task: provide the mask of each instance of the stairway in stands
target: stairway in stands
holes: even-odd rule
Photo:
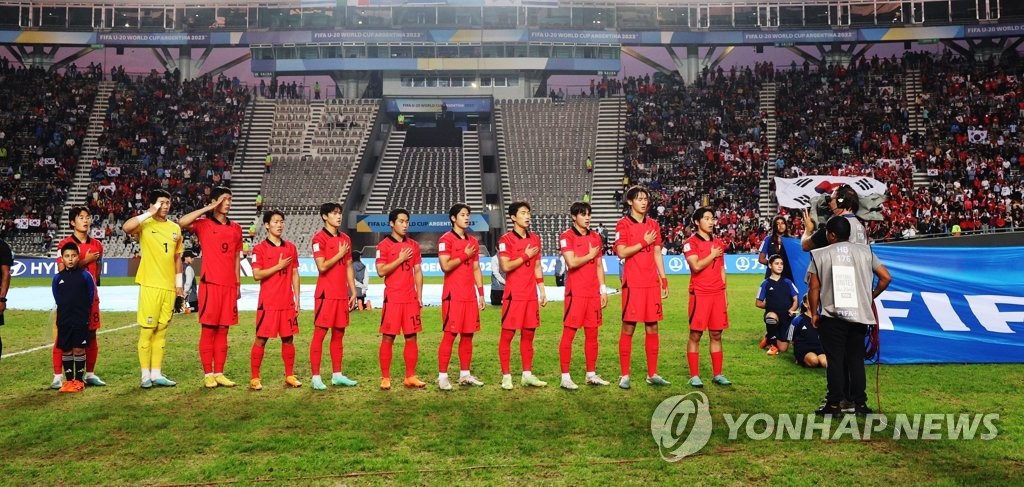
[[[759,94],[759,111],[766,113],[766,135],[768,150],[765,166],[766,169],[761,180],[759,188],[759,207],[761,218],[766,221],[776,214],[776,205],[772,200],[770,192],[770,183],[776,175],[776,168],[775,163],[777,156],[777,129],[778,125],[776,109],[776,100],[777,88],[774,81],[765,81],[762,85]]]
[[[469,205],[474,213],[483,213],[484,200],[483,197],[482,174],[480,152],[479,131],[467,131],[462,132],[462,144],[464,179],[465,189],[465,203]]]
[[[101,81],[97,87],[97,91],[90,114],[87,131],[82,143],[82,148],[77,163],[75,173],[71,187],[68,191],[62,211],[58,219],[58,234],[66,234],[67,224],[67,215],[72,206],[85,204],[90,183],[90,176],[91,164],[98,151],[98,138],[102,133],[108,105],[108,99],[115,86],[114,81]],[[53,245],[58,244],[60,239],[54,239]]]
[[[910,116],[909,121],[909,127],[911,131],[923,135],[927,132],[927,127],[922,113],[917,109],[916,98],[923,93],[923,88],[920,80],[921,76],[920,70],[916,69],[908,69],[906,73],[903,85],[905,88],[905,97]],[[914,187],[917,188],[927,187],[930,183],[930,179],[927,175],[926,168],[916,167],[913,176]]]
[[[260,217],[255,207],[256,197],[261,190],[264,174],[264,160],[268,151],[276,105],[273,99],[258,97],[247,111],[242,130],[243,137],[233,162],[231,187],[233,195],[233,203],[228,217],[238,223],[245,229]]]
[[[399,159],[405,143],[406,132],[392,129],[379,165],[375,175],[369,196],[363,209],[365,214],[380,214],[385,213],[385,209],[392,182],[395,176]]]
[[[500,214],[506,214],[505,209],[512,203],[511,186],[509,180],[509,172],[502,107],[496,105],[494,108],[494,120],[495,126],[496,148],[498,159],[499,180],[501,185],[501,191],[502,197],[500,210]],[[506,218],[500,224],[501,232],[504,233],[505,229]],[[498,226],[497,222],[492,222],[491,226]]]
[[[624,174],[621,158],[621,149],[624,144],[625,110],[626,104],[623,95],[600,99],[596,140],[596,149],[593,160],[594,166],[592,177],[591,202],[593,214],[592,226],[596,227],[599,223],[612,230],[622,215],[621,206],[614,198],[614,193],[621,188]]]

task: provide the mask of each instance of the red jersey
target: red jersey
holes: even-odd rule
[[[479,261],[479,243],[476,238],[468,234],[464,237],[459,237],[453,230],[441,235],[438,245],[438,254],[447,256],[453,259],[463,259],[462,263],[452,271],[445,273],[442,296],[446,297],[450,296],[453,301],[477,301],[476,285],[473,264]],[[472,245],[477,251],[468,259],[465,252],[466,247]]]
[[[99,258],[102,258],[103,252],[103,247],[101,242],[97,239],[92,238],[87,235],[84,242],[79,240],[72,234],[60,241],[57,246],[58,252],[57,258],[58,268],[62,263],[60,250],[66,243],[76,243],[78,248],[80,261],[89,253],[93,253],[97,254]],[[100,281],[100,265],[101,261],[97,260],[87,265],[83,265],[79,264],[80,267],[87,271],[92,275],[95,282],[98,285]]]
[[[202,254],[202,261],[200,282],[216,284],[224,286],[236,286],[239,282],[239,276],[235,267],[235,260],[242,250],[242,228],[236,223],[229,220],[224,224],[213,218],[201,217],[192,224],[191,230],[198,236]]]
[[[293,292],[291,272],[297,272],[298,264],[297,249],[293,243],[286,241],[282,241],[281,245],[276,245],[266,239],[254,247],[252,251],[251,262],[254,269],[263,269],[274,267],[283,258],[291,257],[293,259],[290,266],[260,281],[260,290],[257,308],[265,310],[294,309],[296,297]]]
[[[385,265],[398,259],[402,250],[407,248],[413,251],[412,257],[401,265],[390,274],[385,277],[385,301],[391,303],[413,303],[418,302],[419,296],[414,284],[414,277],[413,266],[419,266],[422,260],[419,246],[417,242],[407,237],[400,241],[396,240],[390,235],[378,244],[376,256],[377,262]]]
[[[655,261],[659,256],[655,256],[653,248],[662,246],[661,228],[658,222],[650,217],[646,217],[641,221],[635,220],[630,214],[619,220],[616,226],[617,238],[615,246],[633,246],[639,243],[645,244],[644,234],[653,230],[657,236],[653,243],[643,248],[631,257],[625,260],[623,274],[623,286],[638,288],[660,287],[661,283]]]
[[[725,265],[724,255],[717,257],[707,268],[695,273],[691,270],[689,290],[695,293],[704,294],[717,294],[725,291],[725,283],[722,277],[722,271]],[[699,260],[709,256],[713,245],[725,250],[725,244],[718,238],[713,236],[711,240],[706,240],[696,232],[684,242],[683,251],[685,258],[696,256]]]
[[[313,257],[328,260],[333,259],[338,253],[341,246],[347,244],[349,249],[341,260],[328,270],[319,274],[316,285],[314,296],[319,299],[342,300],[348,300],[347,272],[348,266],[352,261],[351,250],[352,244],[349,236],[340,232],[336,235],[330,233],[328,229],[324,228],[313,236],[312,241]]]
[[[531,259],[526,259],[522,265],[507,274],[503,297],[504,300],[521,301],[538,300],[535,267],[540,265],[540,255],[539,253]],[[526,258],[525,250],[529,246],[541,250],[541,241],[538,235],[529,232],[524,236],[520,236],[513,230],[500,237],[498,246],[499,252],[499,259],[505,257],[511,260],[515,260],[521,257]]]
[[[597,276],[597,266],[601,264],[600,252],[598,257],[575,269],[569,268],[567,272],[565,291],[568,296],[570,294],[575,297],[600,297],[600,283]],[[561,234],[559,238],[559,246],[562,253],[572,251],[577,258],[588,255],[592,248],[602,249],[602,239],[597,233],[589,230],[584,234],[579,233],[576,228],[572,227]]]

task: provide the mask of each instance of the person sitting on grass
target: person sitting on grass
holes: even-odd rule
[[[777,337],[788,328],[792,316],[797,313],[799,293],[795,285],[790,279],[783,277],[784,261],[780,255],[776,254],[768,257],[768,265],[771,275],[763,281],[755,301],[757,307],[765,310],[763,317],[766,333],[761,342],[760,348],[769,347],[766,355],[776,355],[785,350],[779,348],[777,344]]]
[[[807,305],[806,295],[800,309],[800,314],[794,317],[787,328],[780,332],[778,338],[778,347],[780,352],[786,351],[791,341],[793,343],[795,363],[811,368],[819,367],[824,368],[828,366],[826,354],[820,341],[817,329],[812,326],[810,312]]]

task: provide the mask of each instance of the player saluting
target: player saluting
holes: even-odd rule
[[[199,353],[204,371],[204,386],[208,388],[223,387],[235,387],[235,383],[224,375],[228,346],[228,330],[238,324],[238,300],[240,296],[240,263],[242,247],[242,228],[227,217],[232,203],[232,194],[229,188],[218,186],[211,189],[210,204],[181,217],[179,223],[183,229],[193,231],[198,236],[203,258],[200,278],[198,319],[201,326],[201,335],[199,343]]]
[[[100,281],[103,247],[100,240],[89,237],[89,231],[92,224],[92,219],[89,209],[83,206],[75,206],[70,209],[68,217],[73,233],[57,244],[57,249],[62,249],[69,243],[76,244],[79,253],[78,266],[89,273],[98,287]],[[98,346],[96,332],[101,326],[98,289],[95,289],[94,297],[89,317],[88,331],[89,339],[85,349],[85,367],[84,384],[92,386],[103,386],[107,385],[94,372],[98,354]],[[53,351],[54,378],[50,388],[60,389],[63,384],[64,372],[62,350],[55,345]],[[58,271],[63,271],[66,267],[60,251],[57,260]]]
[[[346,328],[349,324],[349,312],[356,304],[356,292],[350,237],[339,231],[342,220],[342,206],[335,202],[321,204],[320,214],[325,226],[312,237],[313,256],[319,271],[314,297],[315,307],[314,334],[310,347],[310,360],[312,372],[312,389],[317,390],[327,390],[320,375],[323,341],[329,331],[331,332],[330,351],[332,366],[332,384],[338,386],[354,386],[358,383],[342,375],[343,341]]]
[[[135,280],[140,286],[137,319],[140,329],[138,348],[141,370],[141,388],[148,388],[155,386],[173,387],[177,384],[162,375],[161,367],[165,349],[167,332],[172,315],[176,296],[183,296],[182,254],[183,250],[180,226],[166,219],[171,205],[170,194],[162,189],[150,191],[148,199],[149,209],[137,217],[128,219],[121,228],[125,233],[138,236],[141,253],[141,259]]]
[[[539,236],[528,231],[531,217],[531,207],[524,200],[509,204],[508,213],[513,223],[513,229],[498,239],[500,269],[507,274],[502,307],[502,327],[498,352],[503,375],[501,387],[507,391],[513,388],[510,369],[511,343],[517,330],[521,331],[520,349],[523,369],[521,385],[526,386],[543,387],[548,384],[532,374],[533,342],[536,330],[540,324],[538,304],[545,307],[547,301],[539,255],[541,244]]]
[[[394,340],[399,333],[405,336],[404,356],[406,371],[403,386],[421,388],[427,385],[415,376],[418,354],[417,333],[423,330],[420,315],[422,299],[422,283],[421,256],[419,244],[407,237],[410,213],[401,208],[390,211],[389,220],[392,230],[391,234],[377,245],[376,272],[385,279],[384,300],[380,330],[382,340],[379,350],[379,357],[382,376],[380,388],[386,390],[391,388],[390,371]]]
[[[294,374],[295,349],[293,338],[298,332],[297,315],[300,309],[299,303],[300,287],[297,250],[293,243],[283,240],[282,236],[285,225],[285,215],[277,209],[264,212],[263,221],[268,233],[267,238],[255,246],[252,252],[253,278],[261,283],[256,318],[256,338],[250,353],[251,373],[250,390],[262,390],[260,370],[268,339],[280,336],[282,343],[281,353],[285,371],[285,386],[298,388],[302,385]]]
[[[438,385],[441,390],[451,390],[452,386],[447,373],[455,337],[461,336],[459,347],[460,377],[458,383],[464,386],[483,386],[482,382],[470,374],[474,333],[480,330],[480,312],[484,307],[482,276],[479,265],[479,241],[467,233],[470,225],[470,207],[463,203],[457,203],[448,210],[453,229],[441,236],[438,245],[439,264],[445,273],[442,294],[443,337],[439,349],[439,368]]]
[[[647,189],[640,186],[632,186],[626,193],[625,197],[630,207],[630,214],[620,219],[616,227],[618,239],[615,245],[615,252],[624,262],[622,289],[622,328],[619,345],[620,364],[622,373],[619,383],[619,388],[630,389],[630,371],[633,333],[638,322],[643,322],[645,326],[645,347],[648,368],[647,384],[659,386],[671,384],[657,374],[659,346],[658,322],[663,319],[662,300],[668,298],[668,284],[662,257],[662,242],[660,225],[653,219],[647,217],[650,195]]]
[[[572,391],[579,387],[571,380],[570,371],[572,342],[578,329],[582,327],[585,333],[586,384],[603,386],[610,384],[595,373],[598,350],[598,329],[602,324],[602,309],[608,305],[603,267],[601,262],[602,238],[589,229],[591,218],[591,204],[576,201],[569,209],[573,220],[573,226],[559,236],[559,246],[568,268],[564,306],[563,331],[559,347],[561,373],[561,387]]]
[[[694,387],[704,387],[699,377],[699,343],[704,330],[710,331],[710,353],[712,362],[713,382],[719,385],[730,385],[731,383],[722,373],[723,354],[721,338],[722,332],[728,325],[723,242],[713,235],[716,218],[713,211],[708,208],[699,208],[692,214],[692,220],[696,227],[696,232],[684,242],[683,252],[691,273],[689,292],[688,312],[690,332],[687,347],[687,354],[690,376],[689,384]]]

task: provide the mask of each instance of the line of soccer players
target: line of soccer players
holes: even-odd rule
[[[199,346],[206,388],[236,386],[224,373],[230,327],[237,325],[242,228],[227,218],[232,202],[231,190],[219,186],[211,191],[209,205],[169,222],[170,195],[161,189],[150,192],[147,211],[125,222],[122,230],[139,238],[142,257],[135,282],[140,285],[137,320],[140,327],[139,352],[142,388],[177,385],[160,371],[175,298],[182,296],[182,229],[194,231],[203,250],[198,316],[202,328]],[[638,322],[645,326],[646,383],[659,387],[671,384],[657,373],[659,346],[658,324],[663,318],[663,301],[670,294],[663,262],[660,224],[647,216],[651,196],[645,188],[633,186],[625,195],[631,211],[618,222],[615,252],[623,262],[621,335],[619,340],[620,388],[629,389],[633,333]],[[542,387],[548,385],[533,374],[534,337],[540,322],[539,308],[547,304],[540,258],[540,236],[530,232],[530,204],[520,201],[508,205],[513,228],[498,240],[498,263],[506,278],[502,302],[499,353],[502,389],[512,389],[511,343],[519,331],[523,386]],[[453,388],[447,373],[455,342],[459,338],[459,386],[483,386],[483,382],[471,374],[474,335],[480,330],[480,311],[485,307],[478,240],[469,234],[471,207],[458,202],[448,210],[452,226],[438,241],[439,262],[445,274],[442,295],[443,334],[438,353],[438,387],[445,391]],[[575,203],[569,208],[573,225],[559,236],[559,248],[568,266],[559,354],[562,389],[577,390],[570,374],[572,343],[579,328],[584,328],[585,384],[601,386],[610,384],[597,374],[598,336],[608,295],[601,258],[603,245],[600,235],[590,230],[591,208],[588,203]],[[254,279],[260,283],[256,322],[256,338],[250,352],[251,373],[250,390],[263,389],[260,371],[268,339],[281,337],[286,387],[302,387],[294,372],[295,352],[293,337],[298,333],[299,295],[298,253],[294,244],[283,239],[285,214],[273,209],[262,216],[267,238],[253,247],[251,258]],[[416,374],[423,284],[419,243],[407,237],[410,212],[397,208],[389,213],[390,234],[377,245],[376,270],[385,282],[380,332],[381,389],[391,389],[391,366],[395,337],[404,336],[405,387],[426,387]],[[321,205],[322,228],[312,239],[312,252],[319,272],[314,297],[314,331],[310,348],[311,384],[314,390],[326,390],[320,368],[324,338],[330,333],[331,383],[336,386],[358,385],[342,373],[343,340],[356,297],[350,237],[341,232],[342,206],[334,202]],[[687,350],[691,386],[700,387],[698,346],[704,330],[709,331],[714,384],[732,384],[722,374],[721,331],[728,327],[723,244],[713,236],[714,213],[702,207],[692,214],[696,232],[684,243],[684,253],[691,270],[688,310],[690,332]],[[84,267],[98,283],[102,245],[87,235],[91,220],[88,209],[80,206],[69,215],[74,233],[59,244],[77,243]],[[105,385],[94,373],[99,323],[98,295],[93,301],[86,351],[85,382],[90,385]],[[54,387],[61,387],[62,351],[54,347]]]

